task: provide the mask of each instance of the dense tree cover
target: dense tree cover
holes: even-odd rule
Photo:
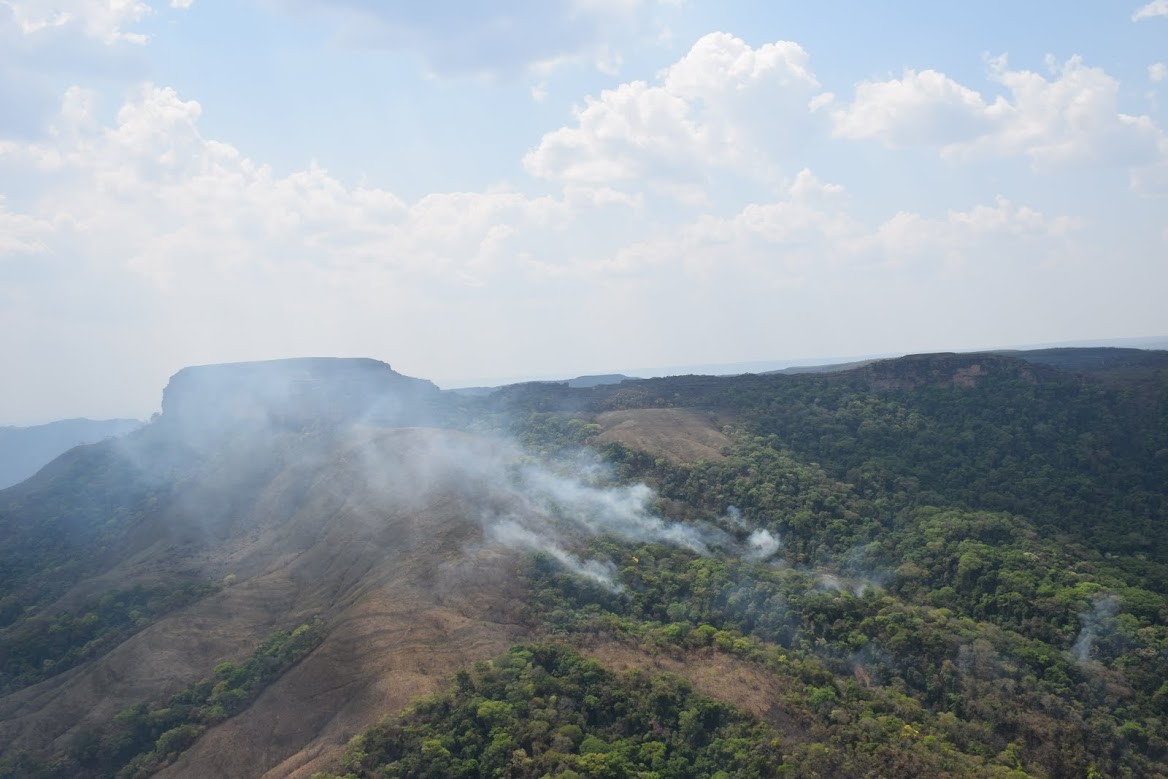
[[[103,727],[85,730],[74,736],[68,754],[49,761],[40,760],[25,754],[6,756],[0,760],[0,777],[15,779],[86,779],[102,777],[137,779],[150,776],[174,760],[187,749],[210,727],[244,710],[265,687],[320,644],[324,631],[320,622],[312,622],[288,631],[277,631],[267,638],[250,657],[240,663],[224,662],[216,666],[212,675],[188,686],[162,703],[141,702],[122,711]]]
[[[584,640],[597,635],[624,636],[650,647],[732,652],[760,662],[804,692],[787,702],[820,725],[811,741],[830,750],[834,775],[884,775],[865,761],[881,738],[873,735],[874,720],[895,712],[905,725],[930,736],[933,756],[959,752],[967,762],[963,772],[1009,765],[1040,776],[1083,776],[1092,765],[1110,776],[1147,776],[1168,772],[1168,743],[1164,739],[1168,699],[1164,672],[1168,664],[1168,634],[1163,627],[1121,612],[1101,621],[1080,658],[1074,651],[1083,631],[1065,642],[1049,643],[941,608],[911,602],[865,580],[717,555],[708,557],[659,546],[628,547],[611,540],[594,544],[591,551],[620,563],[621,594],[614,594],[559,571],[550,560],[541,561],[534,569],[532,598],[541,619],[555,634]],[[919,762],[898,775],[913,776],[944,770],[939,764],[921,774]],[[903,748],[895,738],[884,746]]]
[[[772,437],[804,459],[822,464],[834,478],[848,481],[864,496],[886,494],[902,502],[968,506],[1016,513],[1111,552],[1149,552],[1162,562],[1168,561],[1168,542],[1156,530],[1168,522],[1168,430],[1164,425],[1164,405],[1168,400],[1168,381],[1159,390],[1160,412],[1114,388],[1063,381],[1030,382],[1026,378],[990,375],[968,388],[927,386],[890,394],[845,392],[841,381],[812,397],[776,398],[747,412],[751,430]]]
[[[1023,515],[960,508],[942,509],[914,500],[913,492],[873,490],[865,494],[853,484],[831,478],[820,465],[801,461],[770,438],[741,434],[722,461],[675,465],[611,444],[603,448],[625,476],[649,478],[673,504],[699,509],[694,515],[712,518],[732,505],[745,520],[745,525],[722,524],[744,536],[746,529],[766,528],[783,538],[783,560],[798,565],[830,565],[849,573],[878,568],[898,593],[914,592],[931,583],[929,604],[961,610],[1012,629],[1025,629],[1051,639],[1047,624],[1068,627],[1097,591],[1123,592],[1145,620],[1164,620],[1168,615],[1161,597],[1168,592],[1168,566],[1145,553],[1121,554],[1092,548],[1070,534],[1057,533]],[[1083,587],[1057,603],[1051,601],[1053,588],[1067,589],[1082,583]]]
[[[897,743],[876,733],[867,703],[839,703],[890,695],[915,714],[904,723],[972,762],[959,769],[908,767],[900,776],[1015,768],[1037,776],[1168,776],[1168,520],[1168,375],[1158,362],[1148,371],[1125,364],[1123,376],[1094,381],[1011,360],[941,356],[834,375],[664,379],[575,394],[568,406],[588,413],[613,408],[685,405],[736,412],[735,444],[721,460],[680,465],[618,445],[602,447],[622,479],[645,479],[660,490],[663,508],[678,517],[717,523],[737,539],[707,558],[663,548],[594,541],[589,553],[617,564],[622,592],[617,596],[545,567],[534,579],[542,623],[575,641],[601,632],[679,651],[713,650],[745,653],[785,675],[772,653],[819,668],[830,684],[801,679],[807,695],[791,704],[825,728],[810,740],[834,756],[817,769],[831,775],[886,775],[862,761],[873,743]],[[520,430],[574,429],[563,419],[549,426],[555,388],[539,387],[535,412]],[[771,561],[751,561],[746,535],[759,528],[782,538],[782,548]],[[526,407],[521,392],[508,399],[513,409]]]
[[[830,479],[847,483],[862,497],[879,497],[899,505],[961,506],[1022,514],[1045,529],[1055,530],[1093,548],[1119,553],[1142,554],[1168,564],[1168,535],[1159,531],[1168,523],[1168,368],[1154,351],[1134,366],[1130,355],[1117,356],[1124,368],[1121,381],[1108,371],[1106,381],[1063,372],[1017,358],[992,355],[934,355],[882,362],[856,370],[829,374],[670,377],[581,390],[553,384],[521,385],[495,393],[493,404],[547,428],[542,418],[554,413],[570,416],[615,409],[662,407],[698,407],[736,415],[744,431],[761,437],[769,448],[789,453],[804,464],[817,464]],[[1068,354],[1058,364],[1080,365]],[[517,428],[526,435],[531,422],[521,421]]]
[[[115,646],[134,632],[163,615],[195,601],[216,590],[215,586],[204,582],[179,580],[170,582],[136,586],[87,599],[78,608],[51,615],[44,613],[34,614],[0,631],[0,694],[19,689],[66,670]]]
[[[734,500],[743,504],[740,534],[763,527],[784,538],[785,548],[771,563],[749,562],[734,544],[710,558],[658,547],[631,548],[613,541],[591,543],[591,554],[617,563],[624,591],[616,595],[557,572],[548,564],[537,566],[533,598],[551,629],[571,636],[618,630],[684,647],[709,645],[749,653],[751,640],[782,649],[788,657],[818,662],[829,676],[833,702],[858,679],[864,689],[904,696],[919,713],[910,725],[971,758],[1057,777],[1080,777],[1095,769],[1107,775],[1168,775],[1168,608],[1162,566],[1139,557],[1107,554],[1043,534],[1024,516],[956,508],[910,507],[891,512],[900,499],[858,495],[855,489],[750,438],[715,464],[673,466],[626,452],[618,458],[631,470],[653,473],[668,497],[702,503]],[[872,733],[850,727],[875,715],[854,710],[823,724],[820,744],[851,761],[851,776]]]
[[[420,701],[400,715],[389,718],[352,741],[345,757],[341,774],[318,774],[317,779],[372,777],[512,777],[520,779],[550,776],[661,779],[689,777],[771,777],[782,760],[777,733],[726,705],[695,693],[686,681],[669,675],[652,676],[637,672],[616,674],[567,648],[553,645],[517,646],[501,658],[459,673],[447,693]]]
[[[518,432],[519,443],[528,450],[542,457],[555,457],[577,449],[601,431],[601,426],[576,417],[554,413],[536,412],[527,416]]]

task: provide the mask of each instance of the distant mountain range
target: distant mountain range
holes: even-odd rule
[[[505,380],[497,383],[463,387],[451,387],[448,391],[469,396],[485,396],[502,387],[530,383],[560,383],[574,388],[599,386],[647,377],[660,377],[691,375],[730,376],[749,374],[794,374],[836,372],[862,367],[876,361],[907,356],[903,353],[881,353],[860,356],[762,360],[730,363],[697,364],[637,369],[630,375],[618,373],[579,376],[571,379],[525,379]],[[1144,350],[1168,350],[1168,336],[1104,339],[1013,346],[1002,348],[962,352],[967,354],[984,353],[1023,355],[1074,349],[1088,351],[1101,348],[1120,348]]]
[[[94,443],[110,437],[122,435],[141,427],[142,421],[127,419],[97,420],[79,418],[52,422],[47,424],[25,427],[0,427],[0,489],[16,484],[30,477],[46,464],[68,450],[78,445]]]

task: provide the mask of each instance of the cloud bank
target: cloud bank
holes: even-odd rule
[[[26,79],[38,59],[74,40],[108,64],[130,52],[150,52],[146,22],[170,12],[164,5],[0,3],[0,97],[23,107],[52,93],[42,112],[0,111],[0,326],[25,335],[0,346],[0,359],[24,367],[0,392],[10,422],[44,421],[71,396],[67,368],[96,378],[66,415],[146,416],[167,376],[184,365],[311,354],[371,355],[440,382],[476,377],[570,375],[668,365],[997,345],[1160,331],[1165,322],[1153,291],[1168,284],[1154,199],[1168,190],[1168,140],[1157,121],[1130,108],[1119,78],[1077,56],[1051,63],[1046,74],[1010,67],[1005,57],[989,61],[985,85],[965,84],[938,70],[907,68],[898,77],[847,83],[829,75],[831,59],[788,39],[748,40],[726,32],[708,33],[666,57],[664,66],[581,92],[576,110],[546,108],[526,154],[510,161],[512,176],[483,187],[425,189],[410,197],[375,179],[351,181],[314,162],[278,168],[217,130],[215,107],[176,87],[143,81],[133,66],[117,73],[131,85],[123,92],[88,85],[79,68],[40,82]],[[438,28],[430,11],[346,3],[335,12],[306,2],[282,5],[288,15],[370,14],[398,30],[393,46],[422,47]],[[539,13],[599,25],[656,12],[649,2],[552,3]],[[467,35],[474,19],[525,24],[521,3],[468,12]],[[515,52],[514,67],[534,68],[543,60],[530,49]],[[577,56],[592,43],[560,47],[560,56]],[[26,127],[3,127],[14,116]]]

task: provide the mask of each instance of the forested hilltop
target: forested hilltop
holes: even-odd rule
[[[402,409],[392,424],[442,426],[443,458],[457,441],[458,478],[426,498],[452,519],[491,506],[468,525],[424,524],[449,539],[410,547],[455,563],[456,550],[509,544],[520,556],[505,566],[483,551],[475,564],[506,572],[470,588],[478,605],[450,614],[462,591],[418,566],[428,598],[414,624],[455,626],[408,644],[432,680],[409,707],[368,704],[342,757],[338,731],[302,760],[290,741],[262,765],[295,776],[511,776],[515,777],[856,776],[1168,777],[1168,353],[1125,349],[1061,349],[1013,353],[920,355],[822,374],[669,377],[590,386],[547,383],[512,385],[483,396],[425,394],[425,416]],[[306,641],[270,662],[263,633],[192,660],[183,684],[143,694],[113,718],[98,712],[45,743],[24,735],[22,750],[5,750],[0,776],[199,776],[210,747],[262,719],[267,697],[305,706],[291,680],[339,661],[339,647],[383,642],[387,623],[352,636],[354,594],[385,584],[347,584],[378,552],[356,567],[335,540],[304,579],[344,567],[344,581],[311,590],[312,607],[287,608],[278,647],[293,633]],[[247,461],[221,525],[211,525],[200,549],[215,550],[257,506],[279,540],[281,518],[328,484],[351,484],[336,458],[365,463],[334,425],[282,417],[277,439],[266,429],[234,435],[215,453],[177,447],[157,430],[140,434],[169,470],[146,481],[110,450],[75,456],[38,484],[0,493],[0,521],[33,539],[40,522],[89,526],[108,554],[144,554],[140,528],[159,534],[172,505],[209,473]],[[257,598],[265,565],[185,569],[165,586],[153,580],[128,588],[75,585],[101,573],[63,541],[3,550],[5,566],[35,572],[31,584],[6,581],[0,730],[45,689],[62,673],[79,674],[162,623],[244,591],[221,573],[237,569]],[[396,458],[363,475],[434,462],[435,443],[413,428],[383,439]],[[478,623],[496,625],[447,662],[419,660]],[[400,510],[369,499],[369,515],[416,523],[432,504],[417,500]],[[249,499],[251,484],[279,483],[289,462],[297,474],[275,498]],[[498,453],[472,441],[519,440],[496,473],[481,466]],[[335,517],[356,499],[343,491],[310,516]],[[276,439],[276,461],[248,461]],[[327,466],[298,455],[310,442]],[[413,473],[434,481],[432,464]]]

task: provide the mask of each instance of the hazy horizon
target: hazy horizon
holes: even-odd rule
[[[442,390],[482,387],[495,387],[524,382],[563,381],[584,376],[625,375],[634,378],[651,378],[691,374],[730,375],[781,370],[785,368],[843,364],[859,361],[893,358],[926,352],[907,351],[862,354],[745,361],[732,363],[711,363],[571,372],[558,374],[484,377],[480,379],[436,381],[432,377],[406,374],[414,378],[432,381]],[[1052,343],[999,345],[970,349],[940,349],[927,351],[948,352],[973,352],[1080,347],[1108,347],[1168,350],[1168,335],[1111,339],[1089,339]],[[0,419],[0,427],[27,427],[81,419],[110,421],[135,419],[145,421],[160,410],[161,395],[169,376],[158,386],[156,404],[147,411],[124,414],[98,415],[80,413],[48,418],[17,421]],[[299,355],[288,357],[266,358],[271,360],[323,357],[335,357],[335,355]],[[382,360],[401,373],[389,360]],[[352,360],[364,357],[354,355]]]
[[[428,5],[302,2],[2,0],[0,4],[0,324],[4,329],[0,422],[148,414],[168,377],[184,366],[305,355],[367,356],[443,386],[588,374],[993,348],[1168,333],[1168,207],[1168,3],[1135,1],[1069,9],[1062,3],[894,4],[679,3],[663,0],[512,0],[446,12]]]

